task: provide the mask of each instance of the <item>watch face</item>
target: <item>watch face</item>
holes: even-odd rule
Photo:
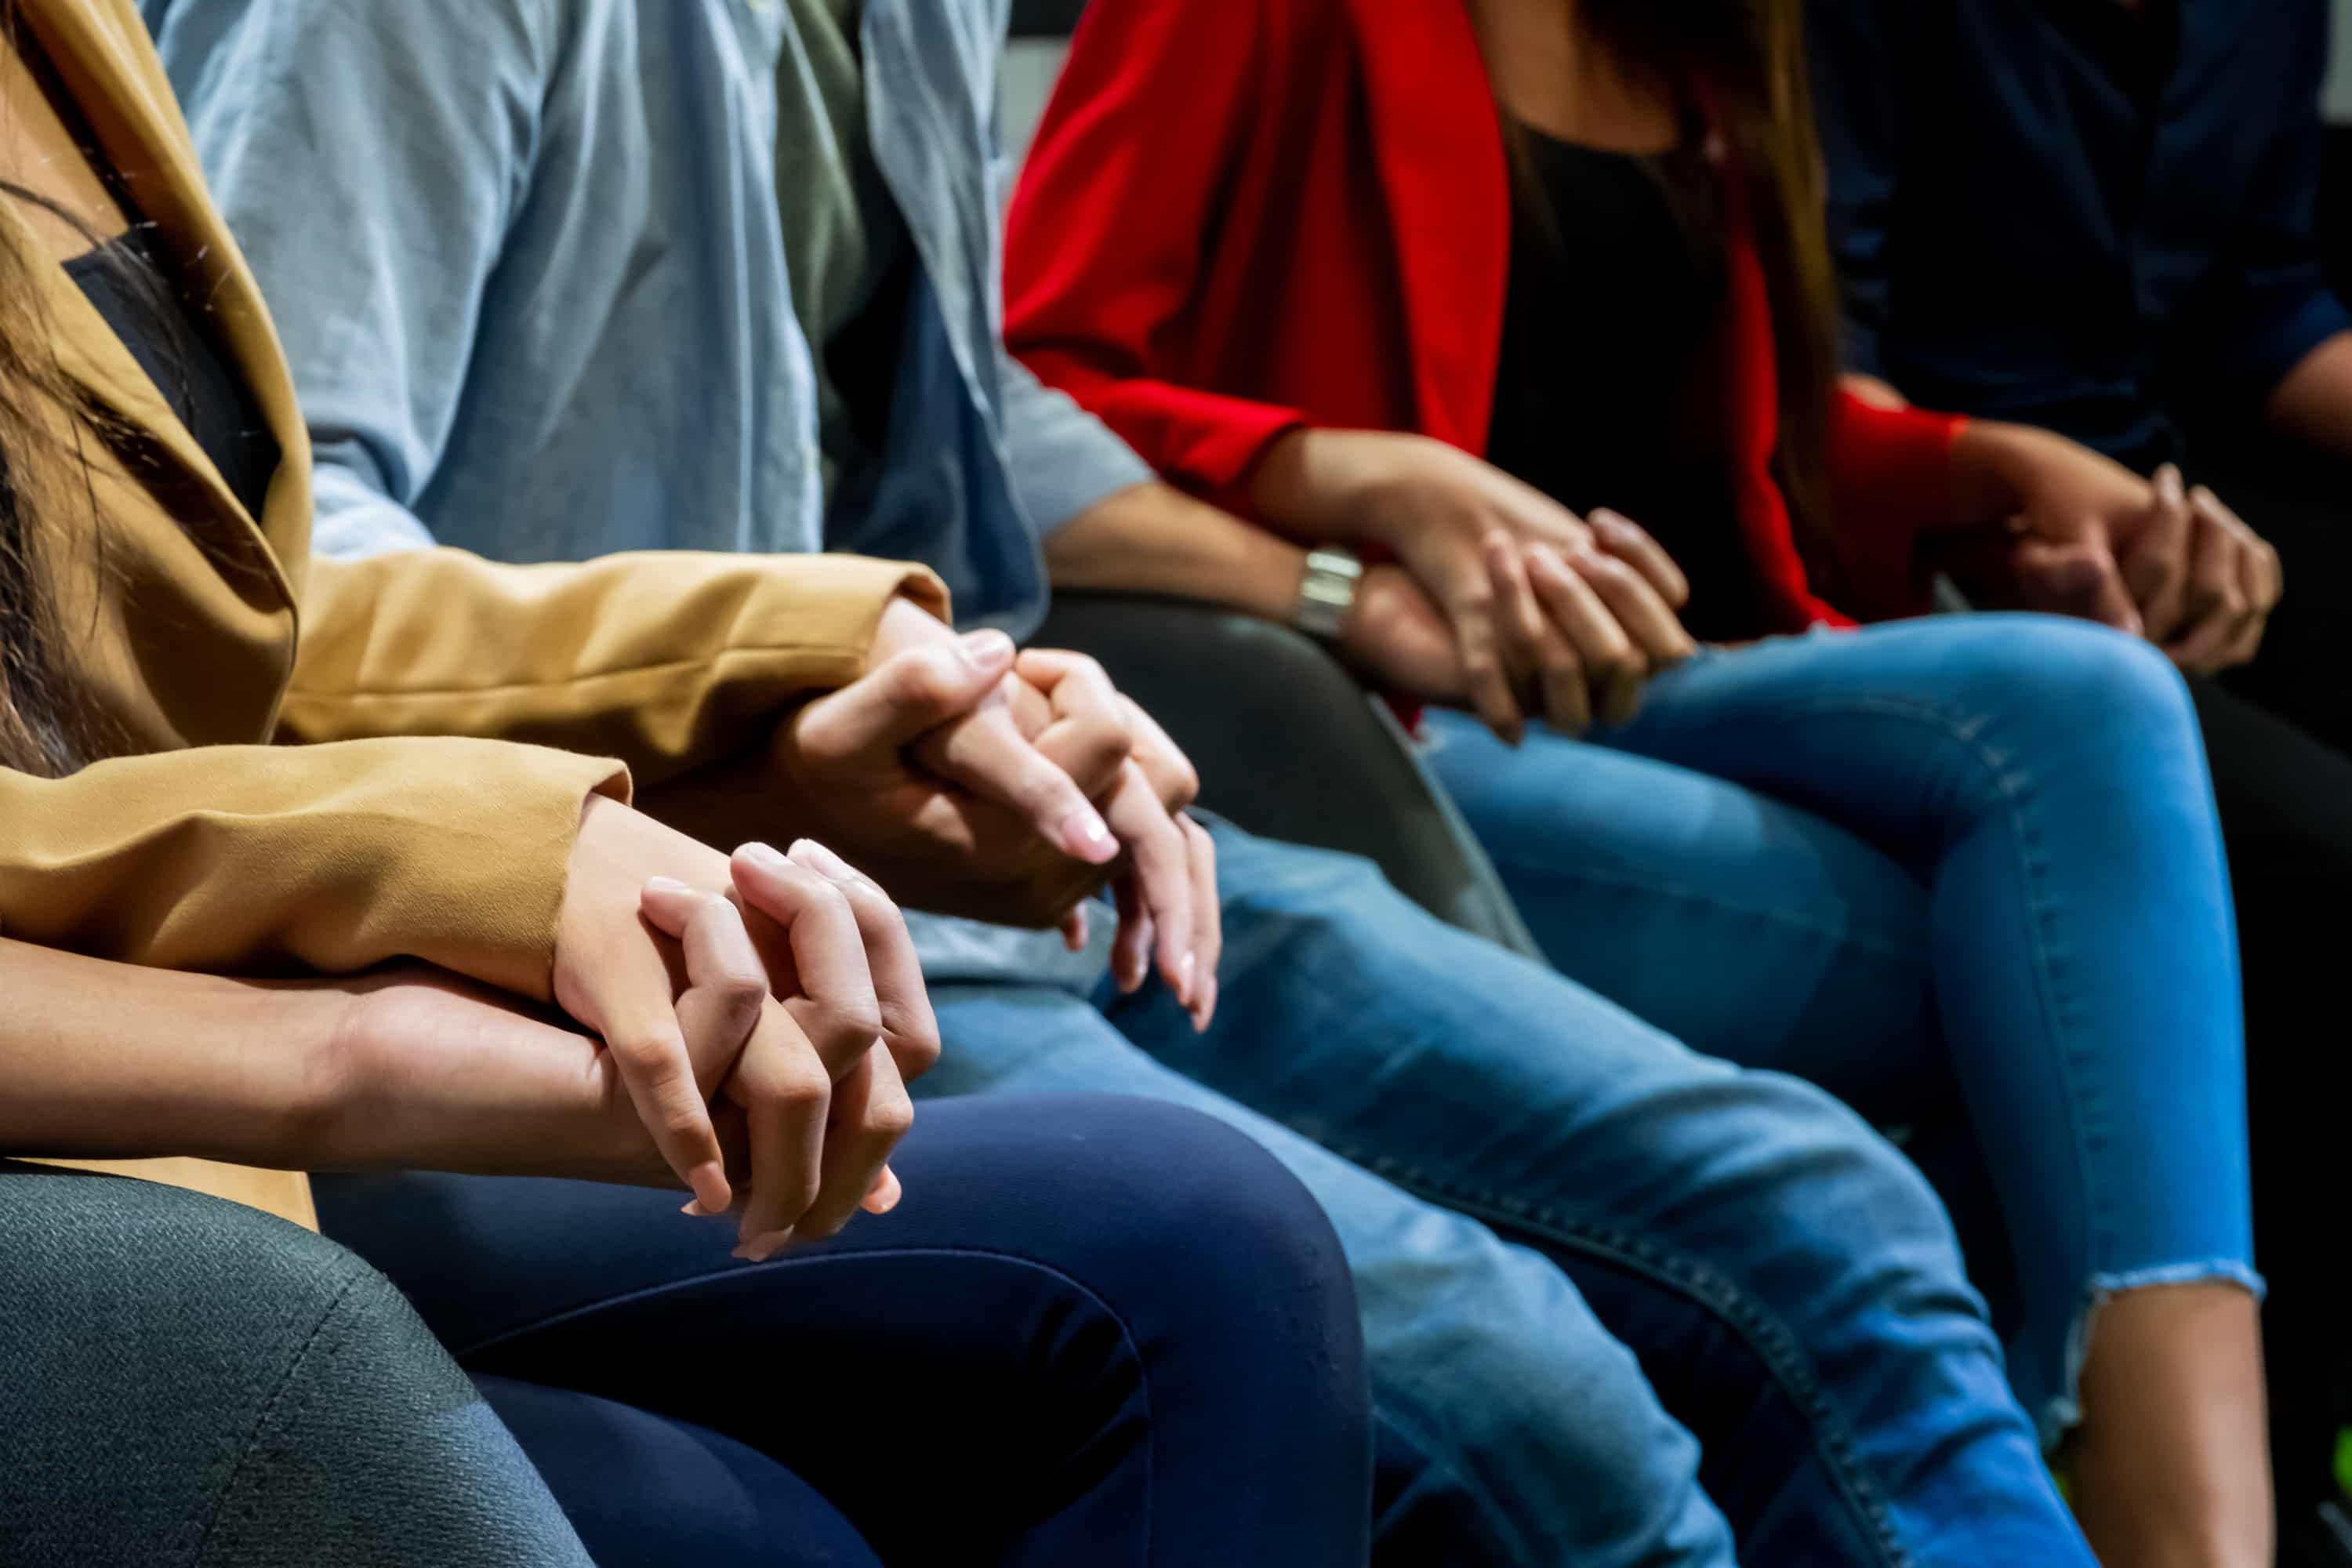
[[[1360,563],[1349,552],[1333,550],[1319,550],[1309,554],[1292,622],[1299,629],[1326,642],[1339,639],[1358,593],[1362,570]]]

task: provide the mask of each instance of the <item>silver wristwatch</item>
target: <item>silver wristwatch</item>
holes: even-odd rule
[[[1345,548],[1325,546],[1313,551],[1307,558],[1305,573],[1292,617],[1295,627],[1324,642],[1338,642],[1356,599],[1365,568],[1360,557]]]

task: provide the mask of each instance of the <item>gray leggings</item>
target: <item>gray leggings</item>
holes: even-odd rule
[[[537,1474],[468,1382],[389,1282],[339,1245],[241,1206],[151,1184],[0,1163],[0,1566],[31,1568],[233,1564],[239,1568],[588,1568],[591,1562]]]

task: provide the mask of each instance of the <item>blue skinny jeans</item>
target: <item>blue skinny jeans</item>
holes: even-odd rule
[[[1972,1134],[1960,1181],[1990,1188],[2019,1308],[2008,1334],[2011,1377],[2046,1442],[2075,1417],[2074,1384],[2096,1305],[2112,1292],[2159,1283],[2226,1279],[2260,1289],[2252,1267],[2240,995],[2230,890],[2198,723],[2179,676],[2146,645],[2073,620],[1988,615],[1937,618],[1710,651],[1654,682],[1635,720],[1583,743],[1539,730],[1515,752],[1460,713],[1430,715],[1428,760],[1488,849],[1546,953],[1565,973],[1704,1052],[1821,1084],[1882,1126],[1929,1127],[1959,1108]]]
[[[1244,1568],[1361,1568],[1370,1530],[1370,1402],[1356,1301],[1330,1226],[1295,1180],[1246,1140],[1211,1120],[1162,1105],[1095,1098],[926,1105],[895,1162],[908,1194],[898,1210],[755,1267],[730,1259],[729,1226],[680,1217],[677,1194],[551,1181],[414,1174],[318,1179],[321,1229],[389,1277],[480,1388],[602,1568],[686,1563],[781,1568],[1068,1568],[1218,1563]]]

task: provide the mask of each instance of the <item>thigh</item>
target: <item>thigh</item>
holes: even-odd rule
[[[540,1472],[600,1568],[662,1568],[687,1562],[707,1568],[882,1568],[882,1563],[855,1527],[810,1486],[765,1455],[707,1428],[574,1391],[479,1375],[475,1384]]]
[[[10,1440],[0,1496],[5,1561],[32,1567],[168,1561],[390,1568],[414,1563],[418,1542],[440,1542],[442,1560],[539,1568],[588,1568],[589,1557],[513,1441],[420,1321],[383,1278],[335,1243],[247,1208],[146,1182],[0,1163],[0,1429]]]
[[[704,1426],[759,1449],[822,1490],[892,1563],[1181,1561],[1337,1564],[1361,1552],[1369,1522],[1369,1431],[1360,1324],[1330,1227],[1297,1184],[1230,1130],[1163,1105],[1069,1097],[927,1103],[896,1164],[908,1196],[893,1215],[862,1217],[841,1237],[750,1268],[728,1258],[731,1232],[678,1216],[676,1194],[562,1183],[415,1176],[320,1181],[321,1223],[402,1283],[469,1371],[577,1390]]]
[[[1150,989],[1113,1005],[1112,1021],[1171,1067],[1269,1115],[1425,1200],[1455,1208],[1552,1258],[1581,1287],[1570,1324],[1591,1313],[1639,1354],[1674,1415],[1690,1420],[1737,1471],[1714,1496],[1741,1531],[1808,1515],[1784,1467],[1820,1458],[1833,1474],[1824,1496],[1848,1503],[1884,1484],[1937,1486],[1916,1459],[1937,1444],[1897,1411],[1986,1439],[1985,1450],[1958,1439],[1950,1456],[1998,1450],[1987,1472],[2031,1460],[2032,1439],[2004,1389],[1996,1348],[1963,1279],[1949,1227],[1919,1175],[1850,1111],[1795,1079],[1704,1058],[1554,972],[1444,924],[1397,895],[1365,861],[1218,832],[1228,937],[1217,1021],[1196,1035],[1172,1000]],[[1469,1342],[1454,1318],[1423,1310],[1421,1375],[1453,1388],[1453,1405],[1484,1412],[1494,1394],[1459,1364]],[[1550,1309],[1539,1279],[1495,1270],[1476,1295],[1448,1287],[1452,1310],[1507,1327]],[[1523,1349],[1515,1368],[1535,1409],[1512,1394],[1492,1408],[1527,1411],[1533,1432],[1565,1384]],[[1427,1268],[1400,1282],[1425,1298],[1440,1279]],[[1863,1510],[1879,1521],[1904,1516],[1908,1499]],[[1840,1513],[1835,1500],[1810,1513],[1811,1524]]]
[[[1914,873],[1824,817],[1688,767],[1566,738],[1538,726],[1514,749],[1466,715],[1433,712],[1426,718],[1429,763],[1478,835],[1549,959],[1564,973],[1698,1050],[1749,1066],[1769,1067],[1818,1082],[1879,1123],[1906,1121],[1950,1099],[1933,1013],[1926,891]]]
[[[1452,1187],[1416,1195],[1398,1185],[1430,1173],[1406,1160],[1380,1160],[1382,1175],[1334,1153],[1318,1139],[1358,1146],[1342,1125],[1304,1103],[1255,1110],[1153,1058],[1120,1031],[1192,1036],[1181,1009],[1120,1006],[1116,1020],[1066,993],[1047,988],[956,985],[933,989],[948,1056],[925,1083],[954,1070],[953,1087],[1026,1095],[1110,1090],[1196,1108],[1240,1130],[1288,1167],[1331,1218],[1355,1280],[1381,1422],[1379,1563],[1507,1563],[1617,1559],[1715,1565],[1730,1561],[1730,1534],[1699,1481],[1698,1445],[1660,1405],[1633,1355],[1608,1331],[1558,1261],[1444,1205]],[[1235,1052],[1265,1052],[1269,1065],[1297,1059],[1321,1072],[1315,1020],[1276,1018],[1244,1039],[1213,1034]],[[1687,1299],[1643,1298],[1654,1346],[1691,1325]],[[1324,1024],[1370,1048],[1381,1037],[1374,1019],[1348,1017],[1344,1005]],[[1754,1395],[1763,1380],[1753,1364],[1717,1364],[1723,1385]],[[1363,863],[1331,855],[1319,859],[1392,893]],[[1219,826],[1220,841],[1233,849],[1259,842]],[[1227,1019],[1256,1008],[1245,998],[1220,1008]],[[1707,1337],[1699,1328],[1681,1341],[1687,1348]],[[1248,878],[1247,855],[1232,868]]]

